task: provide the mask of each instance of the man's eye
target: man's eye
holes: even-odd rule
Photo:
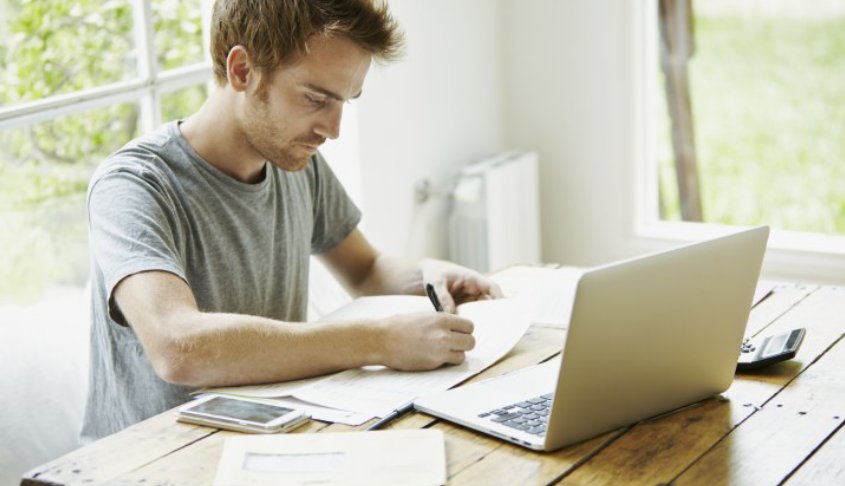
[[[327,102],[325,98],[317,98],[312,96],[306,95],[305,97],[309,104],[314,107],[317,108],[322,108],[326,106]]]

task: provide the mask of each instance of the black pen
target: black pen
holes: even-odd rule
[[[394,410],[365,429],[367,431],[379,429],[390,422],[398,418],[413,409],[413,401],[411,401]],[[431,283],[427,283],[425,289],[429,299],[437,312],[443,312],[443,308]]]
[[[410,401],[399,408],[394,410],[377,421],[370,426],[365,429],[367,431],[380,429],[381,428],[388,423],[398,418],[413,409],[413,401]]]
[[[439,300],[432,284],[428,282],[425,287],[426,292],[436,311],[439,312],[443,312],[443,308]]]
[[[414,409],[414,402],[412,399],[411,401],[391,412],[378,420],[364,430],[374,430],[382,428],[389,423]],[[443,307],[440,303],[440,299],[437,298],[437,292],[434,291],[434,286],[429,283],[425,285],[425,292],[437,312],[443,312]]]

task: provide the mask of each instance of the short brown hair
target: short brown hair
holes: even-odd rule
[[[401,56],[404,35],[382,1],[374,0],[216,0],[212,16],[210,46],[215,80],[221,86],[227,83],[226,63],[229,50],[238,45],[243,46],[249,54],[254,66],[262,73],[271,73],[279,66],[294,62],[308,52],[306,42],[312,35],[339,36],[349,39],[381,61],[393,61]]]

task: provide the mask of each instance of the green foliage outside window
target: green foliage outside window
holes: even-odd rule
[[[845,101],[845,6],[830,12],[824,11],[844,2],[821,4],[794,0],[780,3],[809,12],[799,17],[785,13],[774,15],[741,15],[743,2],[724,2],[721,10],[695,14],[696,51],[690,62],[690,80],[703,210],[705,222],[742,225],[769,224],[778,229],[845,235]],[[664,116],[662,122],[663,135],[659,149],[662,217],[667,220],[681,220],[668,117]],[[693,2],[696,7],[705,6],[705,2]]]
[[[2,22],[7,23],[7,51],[2,61],[2,82],[0,86],[0,103],[7,105],[36,100],[52,95],[66,93],[126,79],[136,75],[132,20],[132,7],[129,1],[69,0],[22,0],[17,4],[10,0],[10,15]]]
[[[204,49],[201,38],[200,0],[153,0],[154,29],[156,33],[155,41],[159,67],[162,71],[180,67],[186,65],[202,62]]]
[[[81,284],[87,277],[87,252],[84,201],[88,181],[96,166],[109,154],[139,134],[139,106],[134,103],[125,103],[64,116],[28,126],[0,130],[0,249],[0,301],[32,299],[52,283]],[[138,76],[132,2],[124,0],[0,0],[0,33],[4,40],[0,45],[0,107],[11,106],[127,80]],[[200,10],[200,1],[154,0],[153,5],[154,39],[159,72],[203,61]],[[204,86],[199,86],[161,95],[163,121],[186,116],[199,107],[205,96]]]

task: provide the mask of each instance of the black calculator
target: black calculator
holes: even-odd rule
[[[779,362],[794,358],[801,344],[806,333],[805,328],[798,328],[784,333],[768,336],[760,340],[751,340],[747,338],[742,342],[740,356],[737,365],[737,371],[742,371],[758,369]]]

